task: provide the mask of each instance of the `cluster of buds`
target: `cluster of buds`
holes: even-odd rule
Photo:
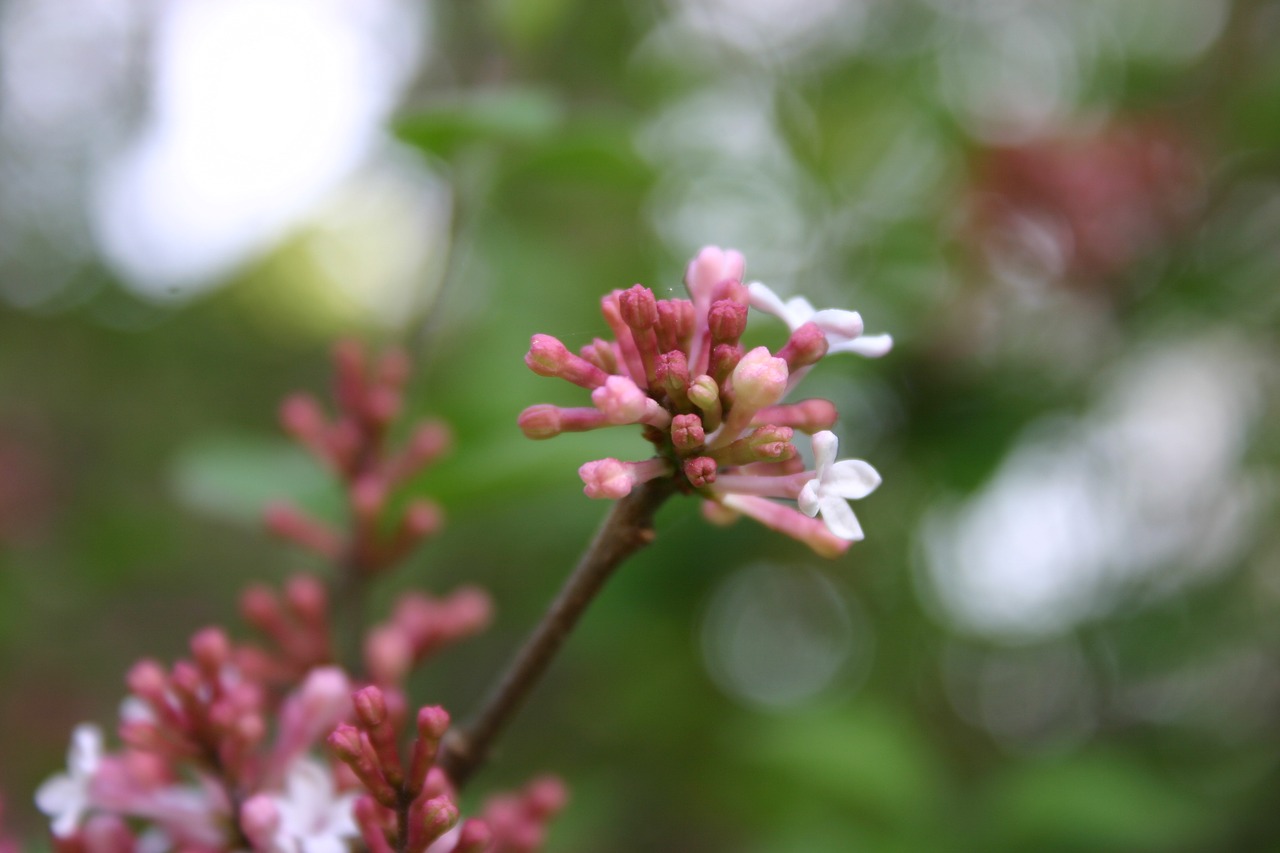
[[[417,711],[407,762],[402,759],[399,748],[407,714],[399,695],[370,685],[354,693],[354,723],[340,725],[328,738],[329,746],[366,791],[355,801],[354,812],[360,834],[371,853],[530,853],[541,847],[549,820],[563,807],[566,797],[563,785],[554,778],[537,779],[520,792],[491,798],[480,817],[461,820],[455,790],[443,770],[435,764],[441,741],[449,729],[450,717],[442,707],[426,706]]]
[[[396,350],[374,360],[355,342],[344,342],[334,349],[336,418],[328,419],[316,398],[304,393],[292,395],[281,406],[280,419],[284,429],[338,476],[344,485],[351,523],[344,532],[288,503],[275,504],[267,510],[267,525],[274,533],[364,576],[375,574],[398,562],[422,540],[439,530],[444,516],[436,503],[421,498],[409,502],[384,532],[382,518],[393,489],[412,478],[446,451],[451,440],[447,427],[437,420],[420,423],[403,446],[394,450],[387,447],[387,429],[400,411],[410,363],[404,353]]]
[[[195,633],[188,658],[167,667],[149,659],[134,665],[127,678],[130,695],[121,706],[120,750],[108,753],[98,727],[84,723],[74,731],[66,772],[51,777],[36,793],[37,806],[50,817],[56,853],[135,853],[139,850],[177,850],[186,853],[337,851],[360,849],[440,853],[513,853],[535,849],[563,797],[529,793],[509,796],[492,829],[483,817],[459,823],[455,790],[434,758],[450,719],[441,708],[422,708],[407,770],[395,748],[406,715],[403,682],[414,666],[488,625],[492,608],[486,592],[466,586],[440,598],[413,591],[400,595],[389,619],[362,634],[366,672],[350,677],[335,661],[330,589],[313,576],[290,577],[280,592],[257,584],[243,594],[240,606],[247,621],[267,639],[265,645],[235,644],[217,627]],[[390,538],[380,533],[388,493],[437,456],[449,440],[440,424],[423,425],[398,454],[384,450],[388,421],[399,410],[407,363],[397,354],[371,362],[357,346],[345,345],[336,350],[338,419],[327,423],[315,401],[299,394],[285,403],[282,416],[289,430],[327,464],[347,487],[353,513],[343,534],[287,506],[268,512],[271,528],[338,563],[338,583],[352,589],[401,558],[410,546],[438,526],[440,515],[431,503],[410,504]],[[324,740],[337,757],[321,758],[315,751]],[[375,682],[353,693],[355,682]]]
[[[218,851],[244,846],[242,804],[256,796],[282,797],[281,790],[297,789],[297,776],[320,773],[328,780],[328,770],[317,770],[307,752],[352,711],[348,676],[335,666],[312,669],[290,693],[278,698],[239,661],[253,655],[233,646],[221,630],[209,627],[193,635],[190,656],[167,669],[153,660],[137,663],[126,678],[131,693],[122,705],[119,733],[123,749],[106,754],[102,733],[93,725],[77,726],[68,759],[68,771],[47,781],[37,793],[37,804],[51,819],[58,850],[94,853],[125,853],[139,848],[128,821],[147,823],[148,845],[195,851]],[[261,850],[290,849],[304,839],[330,836],[328,826],[280,826],[270,845],[254,847]],[[316,802],[285,803],[279,808],[313,808]],[[268,742],[269,722],[274,720],[274,738]],[[318,805],[329,810],[328,799]]]
[[[391,618],[369,630],[364,639],[364,663],[370,679],[381,686],[400,685],[412,669],[424,663],[444,648],[478,633],[487,627],[492,617],[492,606],[490,596],[477,586],[463,586],[444,597],[433,597],[421,592],[410,591],[400,596],[392,611]]]
[[[328,594],[323,584],[311,575],[299,574],[289,578],[280,594],[263,584],[252,584],[241,597],[242,616],[268,640],[268,649],[247,645],[238,650],[240,668],[266,683],[292,683],[314,667],[334,664]],[[401,686],[411,671],[445,649],[486,629],[492,617],[492,603],[488,593],[476,586],[462,586],[445,596],[432,596],[419,591],[406,591],[396,599],[390,618],[366,631],[362,640],[365,671],[371,681],[384,687]]]
[[[241,613],[245,620],[270,641],[270,651],[247,646],[242,653],[242,665],[247,669],[260,674],[263,679],[288,683],[300,677],[314,667],[332,663],[334,659],[328,597],[325,585],[312,575],[296,574],[287,580],[280,594],[264,584],[253,584],[242,593],[240,604]]]
[[[397,850],[421,853],[431,848],[434,853],[476,853],[488,849],[492,836],[481,821],[468,820],[446,847],[432,848],[459,823],[459,811],[450,781],[435,764],[439,743],[449,728],[450,718],[443,708],[431,705],[418,710],[408,764],[401,760],[398,746],[405,716],[403,704],[372,685],[355,693],[355,724],[341,724],[327,739],[329,746],[367,791],[355,803],[355,816],[362,836],[371,853],[390,853]]]
[[[1188,137],[1162,122],[1127,119],[1105,126],[1078,130],[1064,129],[1056,134],[983,151],[975,162],[968,223],[973,235],[997,267],[1036,271],[1047,279],[1081,287],[1096,287],[1119,276],[1147,255],[1169,244],[1192,227],[1204,202],[1204,166]]]
[[[784,301],[762,284],[743,285],[744,261],[739,252],[706,246],[691,262],[684,278],[690,299],[659,299],[642,284],[606,295],[601,308],[615,340],[596,339],[575,354],[553,336],[534,334],[525,362],[536,374],[563,378],[591,392],[592,407],[530,406],[519,416],[519,426],[528,438],[541,439],[613,425],[639,424],[657,454],[637,463],[608,458],[585,463],[579,470],[588,497],[619,499],[643,483],[666,478],[678,491],[703,496],[712,520],[729,520],[741,513],[801,541],[823,556],[837,556],[864,534],[846,500],[865,497],[881,482],[878,474],[863,460],[836,461],[835,406],[825,399],[782,402],[814,364],[833,352],[852,352],[876,357],[890,350],[889,336],[863,336],[863,320],[855,311],[817,310],[802,297]],[[775,315],[789,325],[791,337],[775,354],[764,346],[746,350],[741,343],[750,306]],[[815,467],[806,469],[793,442],[796,432],[812,435]],[[768,499],[797,499],[800,510]]]

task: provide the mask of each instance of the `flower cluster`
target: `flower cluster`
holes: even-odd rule
[[[830,353],[851,352],[873,357],[887,353],[893,343],[887,335],[865,336],[859,313],[835,309],[817,310],[801,297],[784,301],[761,283],[743,284],[744,260],[739,252],[706,246],[689,264],[684,280],[690,299],[659,299],[642,284],[606,295],[601,308],[615,340],[596,339],[575,354],[552,335],[534,334],[525,362],[536,374],[563,378],[591,392],[592,407],[530,406],[519,416],[519,426],[528,438],[541,439],[613,425],[639,424],[657,454],[638,463],[606,458],[585,463],[579,470],[588,497],[619,499],[644,482],[667,480],[676,490],[704,497],[712,520],[729,520],[741,513],[801,541],[823,556],[838,556],[864,534],[846,500],[865,497],[881,482],[878,473],[863,460],[836,461],[835,406],[824,398],[783,402],[812,366]],[[790,327],[790,338],[776,353],[763,346],[747,350],[741,343],[750,307],[778,316]],[[815,466],[806,468],[793,441],[796,432],[811,435]],[[799,509],[773,501],[769,498],[798,500]]]
[[[354,813],[361,835],[371,853],[390,853],[397,850],[412,853],[526,853],[540,848],[548,821],[563,807],[566,797],[562,783],[549,777],[533,781],[523,792],[491,798],[480,817],[459,822],[457,795],[446,773],[435,764],[440,743],[448,730],[450,719],[446,711],[438,706],[422,707],[417,713],[408,763],[401,760],[398,745],[406,716],[394,693],[387,693],[371,685],[354,694],[354,723],[341,725],[328,736],[328,744],[367,791],[355,801]]]
[[[144,659],[130,670],[118,730],[122,747],[108,752],[102,730],[88,723],[75,728],[66,771],[49,779],[36,793],[36,805],[49,817],[58,853],[121,853],[176,850],[192,853],[249,849],[258,853],[341,853],[353,849],[431,853],[514,853],[535,850],[564,798],[563,789],[544,779],[537,795],[513,794],[500,801],[525,804],[460,822],[454,786],[435,763],[438,744],[449,726],[449,714],[435,705],[419,709],[410,761],[402,765],[397,745],[409,708],[404,684],[412,671],[443,649],[487,627],[492,605],[483,590],[464,586],[441,598],[415,591],[398,596],[387,619],[366,629],[359,608],[361,585],[391,568],[440,523],[441,514],[429,501],[413,501],[389,524],[391,491],[444,451],[449,435],[440,423],[424,423],[398,451],[387,446],[387,429],[400,407],[408,362],[397,353],[374,360],[350,343],[336,350],[338,414],[330,421],[312,398],[296,394],[281,408],[283,425],[341,478],[349,499],[349,520],[344,530],[281,504],[267,511],[267,525],[285,538],[332,561],[337,575],[331,587],[313,575],[291,576],[280,590],[254,584],[241,595],[241,613],[265,641],[235,643],[221,628],[205,628],[191,637],[189,657],[168,666]],[[334,605],[350,607],[349,645],[336,638]],[[344,668],[335,649],[344,644],[360,650]]]
[[[420,423],[404,446],[393,451],[386,446],[388,428],[401,410],[409,366],[406,355],[396,350],[374,360],[355,342],[344,342],[334,349],[336,417],[329,419],[314,396],[299,393],[289,396],[280,407],[280,421],[285,430],[343,482],[349,507],[351,525],[347,533],[312,517],[288,503],[280,502],[267,509],[266,523],[274,533],[329,560],[345,564],[357,575],[372,576],[398,563],[425,538],[440,530],[444,516],[435,502],[420,498],[411,501],[398,515],[388,536],[381,529],[392,490],[408,481],[447,450],[452,437],[444,423],[432,420]]]

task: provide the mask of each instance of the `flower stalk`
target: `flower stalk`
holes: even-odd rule
[[[653,519],[659,507],[677,491],[670,479],[657,479],[640,485],[616,503],[555,599],[508,667],[495,683],[472,723],[463,730],[455,730],[446,738],[439,763],[457,788],[461,789],[486,760],[494,744],[546,670],[586,609],[620,565],[654,540]]]

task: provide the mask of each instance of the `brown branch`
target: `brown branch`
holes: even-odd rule
[[[444,745],[440,763],[458,789],[463,788],[471,776],[485,761],[493,744],[547,668],[585,610],[614,571],[629,557],[650,543],[654,537],[652,522],[657,509],[675,492],[671,480],[663,479],[643,484],[615,504],[578,564],[541,620],[489,694],[472,724],[464,730],[451,732]]]

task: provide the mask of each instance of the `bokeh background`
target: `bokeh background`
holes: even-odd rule
[[[396,588],[485,583],[497,598],[498,623],[421,674],[414,698],[465,713],[548,600],[606,509],[582,496],[575,467],[601,455],[637,458],[645,445],[627,429],[529,443],[514,423],[532,402],[582,403],[574,390],[529,374],[520,359],[535,331],[579,345],[602,333],[598,295],[637,282],[678,294],[685,259],[708,242],[743,249],[750,277],[823,306],[854,308],[898,344],[882,361],[828,358],[805,383],[841,406],[841,452],[872,461],[885,484],[857,507],[868,538],[832,563],[749,524],[710,528],[690,500],[663,509],[657,541],[610,584],[468,798],[549,769],[569,780],[575,798],[551,836],[552,851],[1262,850],[1280,846],[1280,537],[1277,533],[1277,327],[1280,286],[1280,3],[1267,0],[629,0],[0,0],[0,782],[10,827],[34,840],[44,832],[29,793],[58,767],[75,722],[113,719],[127,665],[144,654],[172,660],[198,626],[237,623],[234,601],[243,584],[316,567],[261,532],[264,502],[287,495],[335,516],[340,503],[321,472],[279,435],[274,409],[286,391],[323,386],[329,342],[341,335],[412,345],[417,370],[411,408],[453,423],[457,450],[413,487],[445,504],[450,524],[374,602],[375,611]],[[781,325],[756,317],[751,334],[776,342]]]

